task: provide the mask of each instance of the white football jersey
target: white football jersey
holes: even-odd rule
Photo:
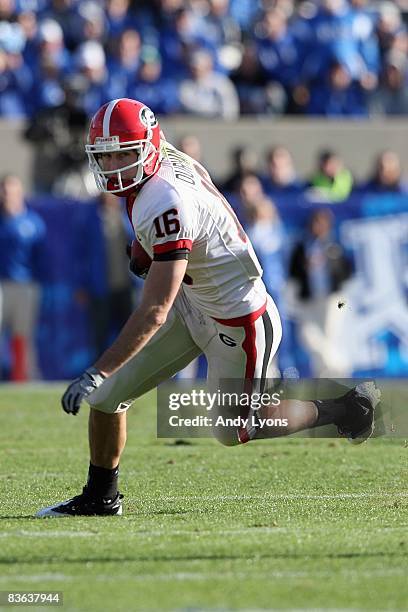
[[[128,208],[136,236],[142,246],[151,257],[163,258],[163,254],[169,254],[180,249],[188,250],[187,282],[183,286],[188,297],[195,306],[211,317],[227,319],[243,316],[262,308],[266,301],[266,289],[261,279],[262,270],[251,244],[229,203],[217,190],[203,166],[163,140],[162,145],[163,161],[158,172],[144,184],[133,203],[128,202]]]

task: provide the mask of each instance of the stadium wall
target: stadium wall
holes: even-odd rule
[[[204,161],[214,178],[223,180],[230,168],[230,153],[233,148],[247,144],[261,154],[274,145],[281,144],[289,148],[293,155],[296,168],[301,176],[305,176],[314,168],[316,155],[320,148],[335,148],[343,158],[357,179],[364,179],[372,168],[373,161],[378,152],[389,147],[398,153],[402,161],[404,173],[408,173],[407,143],[408,139],[408,122],[403,119],[390,119],[386,121],[338,120],[313,120],[302,118],[294,118],[290,120],[254,119],[243,118],[236,122],[208,121],[193,119],[184,116],[160,121],[169,140],[175,143],[185,134],[195,134],[201,141]],[[2,173],[11,172],[17,173],[23,181],[27,190],[31,191],[34,154],[33,148],[24,138],[25,122],[0,121],[0,134],[1,144],[0,161]]]

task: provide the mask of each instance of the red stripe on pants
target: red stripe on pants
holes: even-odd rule
[[[252,393],[252,384],[254,377],[257,357],[255,321],[251,321],[244,326],[245,332],[245,337],[242,346],[246,354],[247,358],[245,374],[245,381],[244,392],[248,393]],[[249,441],[249,436],[247,431],[245,428],[241,428],[238,433],[238,436],[241,443],[245,443]],[[247,419],[249,412],[245,415],[240,416]]]
[[[247,357],[247,361],[246,365],[245,376],[246,381],[252,382],[254,377],[257,356],[256,341],[256,335],[255,322],[250,322],[244,326],[245,332],[245,338],[242,345]],[[252,383],[250,388],[252,389]]]

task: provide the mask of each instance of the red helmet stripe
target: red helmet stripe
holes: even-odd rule
[[[105,111],[104,117],[103,120],[103,137],[107,137],[111,136],[110,131],[110,122],[111,116],[115,106],[121,100],[119,99],[113,99],[108,105]]]

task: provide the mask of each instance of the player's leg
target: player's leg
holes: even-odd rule
[[[116,468],[119,464],[120,458],[125,446],[127,437],[127,411],[117,412],[113,414],[108,414],[90,407],[88,427],[88,434],[90,454],[90,464],[96,466],[110,470]]]
[[[248,429],[247,434],[241,431],[240,438],[242,442],[248,441],[253,438],[268,438],[286,435],[331,424],[337,426],[339,433],[348,437],[349,441],[353,443],[361,443],[373,434],[374,426],[374,410],[380,400],[381,394],[373,382],[366,382],[358,385],[339,397],[325,400],[302,400],[293,399],[281,400],[278,405],[272,404],[265,406],[261,406],[254,416],[254,421],[257,425],[255,429]],[[262,351],[262,333],[259,329],[256,336],[260,336],[261,344],[255,339],[258,350]],[[276,422],[285,423],[277,426]],[[268,427],[268,422],[274,423]],[[276,316],[274,324],[276,328]],[[263,425],[259,426],[262,420]]]
[[[248,416],[249,420],[248,425],[239,432],[240,442],[244,443],[254,438],[259,439],[291,434],[309,428],[316,422],[317,412],[315,404],[309,401],[287,400],[282,400],[277,406],[273,404],[262,406],[256,411],[250,410]],[[281,332],[277,313],[271,305],[269,305],[262,322],[258,320],[255,325],[256,334],[253,341],[256,350],[260,357],[271,361],[278,349],[281,338]],[[268,387],[264,372],[268,372],[268,368],[263,368],[259,376],[260,364],[256,365],[253,378],[260,379],[261,388],[253,390],[260,392],[266,391]],[[288,422],[287,426],[279,426],[269,427],[264,424],[259,428],[261,418],[265,424],[269,418],[283,422]],[[272,350],[267,354],[268,337],[279,333],[279,343],[272,343]]]
[[[269,298],[265,312],[254,318],[250,315],[236,319],[222,320],[215,321],[216,332],[204,351],[208,362],[208,383],[211,391],[215,392],[219,390],[224,393],[250,394],[254,391],[263,393],[268,370],[280,344],[282,333],[280,318],[273,300]],[[222,443],[229,446],[241,443],[254,437],[255,431],[251,424],[253,412],[248,406],[238,407],[224,403],[216,407],[213,423],[239,417],[244,420],[248,419],[246,427],[241,430],[233,426],[214,426],[214,435]],[[258,388],[253,387],[256,379]]]
[[[134,400],[176,373],[201,353],[176,309],[172,309],[166,322],[144,349],[117,372],[106,380],[87,400],[91,406],[89,421],[90,464],[87,484],[82,494],[72,499],[40,511],[37,516],[62,516],[78,514],[122,514],[121,497],[118,490],[119,461],[126,442],[126,424],[127,410]]]
[[[372,434],[373,426],[373,413],[380,394],[373,383],[365,383],[356,387],[343,396],[332,400],[316,401],[282,400],[278,406],[273,404],[262,406],[259,410],[247,409],[243,412],[235,407],[218,406],[218,416],[223,414],[226,418],[240,416],[246,424],[238,430],[234,427],[216,427],[213,432],[219,441],[227,445],[243,443],[255,438],[266,438],[286,435],[314,427],[330,424],[334,424],[352,440],[362,441]],[[225,320],[223,324],[217,323],[217,334],[209,344],[205,351],[209,365],[208,373],[210,386],[213,390],[225,386],[225,380],[236,380],[233,386],[239,393],[238,381],[242,381],[241,389],[245,393],[244,381],[257,380],[259,389],[252,384],[251,392],[264,392],[265,377],[271,360],[276,352],[281,338],[281,330],[279,316],[273,303],[268,304],[266,312],[254,321],[247,319],[242,326],[237,326]],[[286,426],[265,426],[266,419],[285,419]],[[264,424],[260,428],[260,419],[264,420]]]
[[[381,393],[374,382],[365,382],[358,385],[341,396],[334,399],[306,401],[292,399],[288,400],[282,400],[278,406],[271,405],[260,408],[258,412],[258,421],[265,423],[256,433],[253,437],[259,439],[277,437],[287,435],[307,429],[330,425],[336,425],[340,435],[347,437],[350,442],[357,444],[363,442],[372,435],[374,428],[374,410],[380,400]],[[285,419],[286,425],[267,425],[269,419],[280,422]]]

